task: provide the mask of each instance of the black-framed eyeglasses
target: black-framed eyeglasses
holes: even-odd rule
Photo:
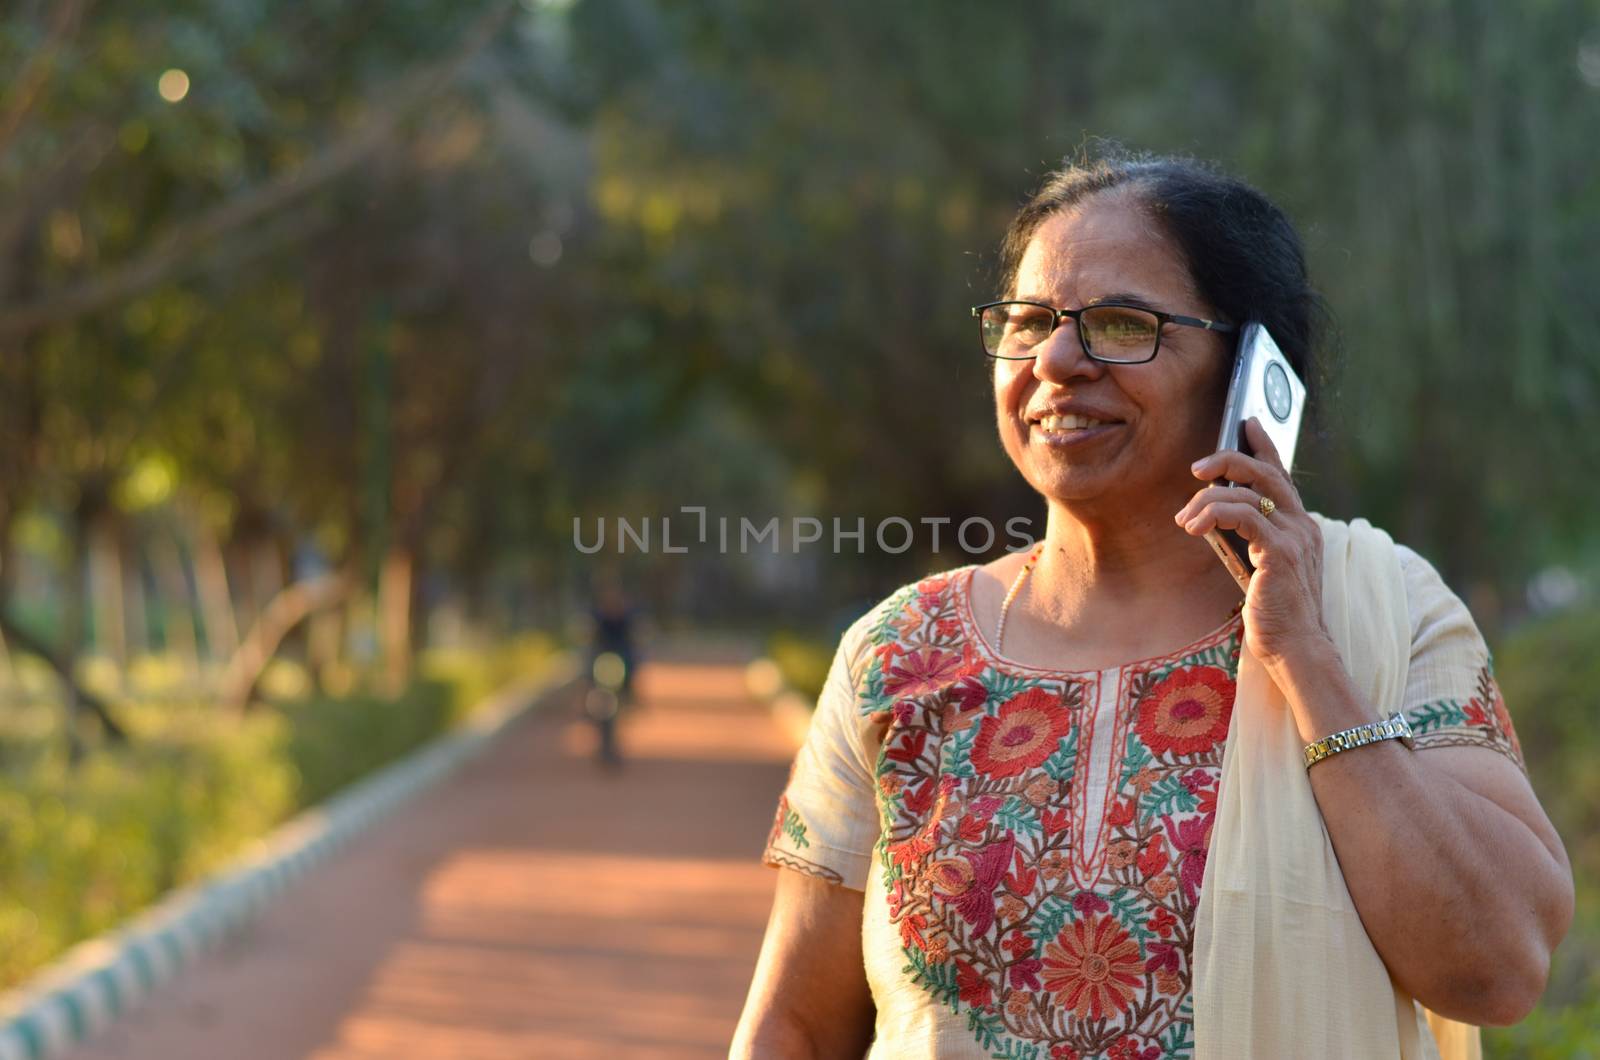
[[[1234,325],[1206,319],[1162,312],[1135,305],[1112,301],[1100,302],[1078,309],[1064,309],[1033,301],[1004,300],[972,307],[972,315],[978,319],[985,354],[994,359],[1019,360],[1034,358],[1033,348],[1049,337],[1064,318],[1074,318],[1083,350],[1093,360],[1110,364],[1134,364],[1152,361],[1159,349],[1162,326],[1169,323],[1222,332],[1235,332]]]

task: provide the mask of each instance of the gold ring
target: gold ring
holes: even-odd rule
[[[1264,516],[1269,516],[1276,510],[1276,505],[1272,498],[1262,495],[1258,503],[1258,508]]]

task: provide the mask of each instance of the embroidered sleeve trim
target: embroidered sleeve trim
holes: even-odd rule
[[[764,851],[762,857],[763,863],[772,867],[788,868],[810,876],[817,877],[834,884],[843,885],[843,876],[835,870],[786,851],[769,846]]]

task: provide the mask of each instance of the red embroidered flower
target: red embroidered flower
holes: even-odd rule
[[[1133,822],[1135,814],[1135,805],[1133,800],[1118,800],[1112,804],[1107,813],[1108,823],[1114,828],[1125,827]]]
[[[1146,879],[1160,873],[1167,865],[1169,860],[1166,850],[1166,840],[1159,834],[1155,834],[1138,858],[1138,870],[1141,877]]]
[[[1126,1008],[1143,981],[1143,969],[1139,956],[1139,946],[1114,918],[1103,915],[1092,920],[1081,919],[1064,927],[1055,941],[1046,944],[1044,955],[1044,987],[1057,995],[1062,1005],[1073,1010],[1079,1019],[1100,1019]]]
[[[947,900],[952,900],[960,897],[970,889],[974,878],[973,867],[968,860],[958,857],[937,859],[929,869],[936,891]]]
[[[976,768],[992,778],[1012,777],[1039,766],[1055,752],[1061,739],[1070,731],[1071,721],[1060,705],[1059,697],[1040,689],[1032,689],[1014,697],[1001,706],[997,714],[983,718],[971,752],[971,760]]]
[[[1215,819],[1211,817],[1189,817],[1175,824],[1174,818],[1169,816],[1162,819],[1169,838],[1180,861],[1179,879],[1186,898],[1191,903],[1195,902],[1203,879],[1210,835]]]
[[[1052,1046],[1050,1053],[1051,1060],[1082,1060],[1081,1052],[1065,1043]]]
[[[929,648],[905,654],[904,658],[889,667],[884,685],[885,695],[902,698],[919,696],[938,689],[956,677],[963,659],[956,653]]]
[[[1001,840],[956,858],[939,859],[931,870],[935,888],[940,897],[954,906],[963,919],[973,926],[975,934],[985,934],[994,923],[994,890],[1012,859],[1015,846],[1011,833]]]
[[[957,978],[960,1000],[978,1008],[990,1007],[992,999],[992,989],[990,984],[972,965],[958,957],[955,961],[957,968]]]
[[[1497,727],[1510,744],[1515,756],[1520,760],[1523,756],[1518,737],[1502,693],[1495,679],[1490,675],[1485,680],[1492,694],[1491,705]]]
[[[1147,748],[1154,754],[1194,755],[1210,750],[1217,742],[1226,738],[1236,686],[1222,671],[1207,666],[1176,670],[1146,694],[1140,704],[1136,729]]]
[[[1014,959],[1021,959],[1031,956],[1033,949],[1033,942],[1021,929],[1017,929],[1002,942],[1002,948],[1010,952]]]
[[[1155,912],[1145,923],[1146,928],[1155,932],[1164,938],[1169,935],[1177,924],[1177,918],[1169,911],[1163,907],[1158,907]]]
[[[1107,1060],[1157,1060],[1162,1054],[1161,1047],[1153,1045],[1141,1050],[1135,1037],[1131,1035],[1125,1035],[1112,1044],[1106,1054]]]

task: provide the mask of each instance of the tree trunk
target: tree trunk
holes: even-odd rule
[[[397,695],[404,689],[410,677],[412,662],[412,621],[414,554],[409,548],[395,544],[386,552],[381,566],[378,593],[378,618],[383,687],[388,694]]]
[[[168,534],[158,532],[151,540],[151,557],[157,580],[161,587],[162,607],[162,649],[174,653],[182,659],[188,679],[193,684],[198,685],[201,679],[198,637],[188,584],[183,570],[182,559],[174,539]]]
[[[225,561],[217,539],[198,517],[189,517],[188,522],[194,558],[196,583],[201,604],[209,660],[219,663],[233,657],[239,647],[239,633],[235,618]]]
[[[349,592],[350,580],[342,575],[329,575],[296,583],[282,590],[267,605],[225,670],[219,686],[219,696],[224,706],[243,710],[252,700],[262,674],[285,636],[310,615],[336,604]]]

